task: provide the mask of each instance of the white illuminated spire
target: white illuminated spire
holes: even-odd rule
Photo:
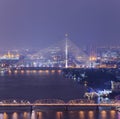
[[[68,34],[65,34],[65,38],[66,42],[65,47],[65,68],[68,68]]]

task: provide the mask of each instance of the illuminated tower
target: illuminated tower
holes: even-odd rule
[[[66,43],[65,44],[65,68],[68,68],[68,34],[65,34],[65,39]]]

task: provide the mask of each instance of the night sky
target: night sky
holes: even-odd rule
[[[91,45],[95,45],[99,46],[104,45],[119,45],[120,41],[120,0],[0,0],[0,49],[9,48],[45,48],[59,41],[64,39],[64,34],[67,33],[69,34],[69,38],[76,44],[80,47],[86,45],[84,46]]]

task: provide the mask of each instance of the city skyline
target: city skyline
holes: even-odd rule
[[[104,118],[115,119],[119,118],[120,106],[120,6],[120,0],[45,0],[0,0],[0,119],[6,119],[10,118],[17,119],[58,119],[93,119],[97,118],[102,119]]]
[[[81,46],[86,45],[95,45],[99,46],[104,45],[108,46],[111,45],[120,45],[119,41],[120,37],[119,30],[120,32],[120,9],[119,7],[120,1],[114,0],[113,2],[112,0],[100,1],[90,0],[92,1],[86,0],[87,1],[81,0],[82,1],[77,0],[73,1],[65,0],[67,1],[61,0],[53,0],[49,1],[49,0],[44,1],[32,0],[25,0],[27,1],[22,0],[18,1],[14,0],[1,0],[0,3],[0,18],[1,16],[0,23],[0,41],[1,41],[0,45],[0,49],[19,48],[46,48],[50,46],[50,44],[53,44],[65,38],[65,34],[68,33],[70,37],[71,40],[80,47]]]

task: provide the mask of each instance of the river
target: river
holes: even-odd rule
[[[84,93],[86,89],[85,88],[85,87],[79,84],[73,80],[71,79],[65,79],[62,74],[62,70],[37,70],[39,71],[34,70],[18,71],[16,69],[16,71],[3,74],[0,74],[0,100],[4,100],[15,99],[20,100],[25,99],[23,100],[28,100],[31,102],[33,102],[39,99],[60,99],[66,102],[73,99],[78,99],[83,98]],[[18,110],[12,110],[14,111],[8,110],[1,110],[0,113],[0,119],[120,119],[120,113],[115,111],[116,110],[104,110],[96,111],[90,110],[64,111],[51,111],[53,110],[45,111],[38,111],[26,112]]]

